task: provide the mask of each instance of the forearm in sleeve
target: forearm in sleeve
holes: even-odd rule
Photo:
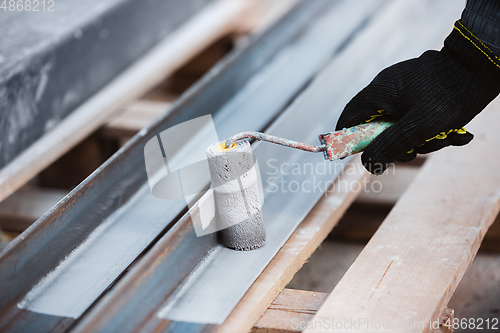
[[[485,44],[498,56],[500,56],[500,0],[468,0],[464,11],[462,12],[461,21],[473,34]]]

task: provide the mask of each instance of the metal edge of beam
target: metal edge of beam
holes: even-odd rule
[[[55,207],[13,242],[3,251],[0,260],[2,288],[2,308],[17,301],[33,285],[55,267],[66,255],[86,238],[105,218],[128,200],[133,192],[139,188],[146,180],[142,159],[142,146],[152,137],[163,129],[197,116],[215,111],[229,99],[239,87],[244,86],[249,78],[284,45],[297,37],[302,26],[308,23],[309,17],[322,9],[326,1],[311,1],[290,13],[288,18],[295,18],[288,21],[284,19],[262,36],[256,37],[245,47],[238,50],[219,64],[200,82],[175,103],[170,117],[160,119],[146,131],[142,131],[111,158],[99,168]],[[85,216],[87,211],[93,211],[95,218],[88,223],[82,224],[77,221]],[[102,202],[98,209],[91,209],[98,202]],[[222,96],[215,93],[221,90],[225,92]],[[241,66],[239,72],[233,69]]]

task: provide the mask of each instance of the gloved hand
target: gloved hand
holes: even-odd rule
[[[354,126],[375,119],[380,119],[389,114],[396,123],[380,134],[363,152],[362,162],[366,169],[375,174],[381,174],[394,161],[409,161],[416,157],[417,153],[429,153],[450,145],[459,146],[469,143],[474,136],[462,128],[489,104],[500,92],[500,59],[457,20],[451,34],[446,38],[443,48],[439,51],[427,51],[418,58],[400,62],[381,71],[370,84],[357,94],[346,106],[337,124],[336,130]]]

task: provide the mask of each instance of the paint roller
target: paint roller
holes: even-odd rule
[[[237,250],[250,250],[258,248],[264,245],[266,236],[261,209],[261,201],[259,193],[259,185],[255,159],[252,153],[250,143],[246,141],[239,141],[226,148],[224,142],[213,144],[207,148],[207,155],[215,206],[215,212],[217,227],[222,243],[229,248]]]
[[[261,207],[261,202],[256,164],[249,142],[243,139],[254,139],[273,143],[310,152],[323,152],[324,158],[332,161],[346,157],[362,151],[381,133],[395,123],[386,121],[374,121],[338,131],[319,135],[321,145],[316,146],[298,142],[258,132],[243,132],[227,139],[223,142],[213,144],[207,148],[207,155],[215,206],[215,214],[221,241],[226,247],[237,250],[253,250],[261,247],[265,244],[266,235]]]

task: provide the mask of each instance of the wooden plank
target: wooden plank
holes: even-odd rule
[[[290,289],[284,289],[272,303],[253,328],[251,333],[291,333],[304,331],[309,325],[313,325],[313,317],[330,294]],[[445,333],[454,332],[446,325],[453,322],[454,314],[454,310],[447,308],[442,313],[440,319],[440,326],[437,332]]]
[[[292,7],[301,0],[253,0],[255,8],[250,15],[246,15],[240,22],[239,26],[236,32],[237,34],[246,36],[252,32],[259,32],[264,30],[277,20]]]
[[[67,191],[55,189],[41,188],[22,188],[0,203],[0,228],[5,230],[21,232],[23,231],[44,214],[66,195]]]
[[[248,291],[220,328],[219,332],[235,333],[240,332],[248,332],[254,325],[260,316],[306,261],[326,237],[358,193],[344,190],[331,193],[320,200],[292,235]],[[339,188],[346,189],[356,188],[356,184],[363,181],[368,175],[360,165],[359,155],[346,168],[344,172],[337,180],[335,184],[342,182],[347,185]]]
[[[123,112],[111,120],[104,128],[104,133],[114,136],[132,136],[134,135],[143,128],[149,125],[162,114],[166,115],[169,111],[170,102],[157,101],[151,100],[138,100],[125,107]]]
[[[329,295],[328,293],[323,293],[299,290],[291,289],[283,289],[280,293],[255,325],[251,332],[254,333],[282,333],[301,332],[305,327],[304,323],[306,323],[312,319],[314,315]]]
[[[174,33],[170,35],[144,56],[131,66],[62,121],[54,128],[39,139],[0,171],[0,202],[7,197],[46,167],[107,121],[114,114],[127,104],[134,100],[159,83],[183,64],[215,40],[233,30],[239,18],[252,8],[251,1],[232,1],[228,0],[216,2],[188,21]]]
[[[395,167],[391,167],[387,172],[380,176],[376,176],[370,175],[365,186],[369,191],[362,191],[332,231],[332,235],[334,239],[345,239],[368,242],[387,216],[393,206],[410,185],[418,173],[420,168],[413,165],[409,166],[406,164],[396,164]],[[498,216],[488,230],[481,244],[481,250],[492,251],[496,252],[500,251],[500,216]],[[373,187],[376,191],[372,191],[372,183]],[[379,188],[383,190],[377,193]],[[381,182],[376,184],[373,182]]]
[[[486,232],[500,211],[500,173],[500,157],[495,152],[500,141],[496,134],[496,125],[500,120],[500,100],[497,100],[467,127],[477,135],[468,146],[447,148],[429,158],[410,187],[396,205],[371,240],[317,313],[315,320],[334,320],[349,323],[352,319],[361,318],[367,322],[392,322],[394,332],[407,332],[407,328],[399,328],[400,323],[414,326],[413,332],[430,332],[429,321],[435,322],[447,304],[458,284],[475,255]],[[366,332],[378,331],[373,327],[364,327],[358,331]],[[310,329],[305,332],[324,332],[329,330]],[[348,330],[336,329],[341,332]]]

